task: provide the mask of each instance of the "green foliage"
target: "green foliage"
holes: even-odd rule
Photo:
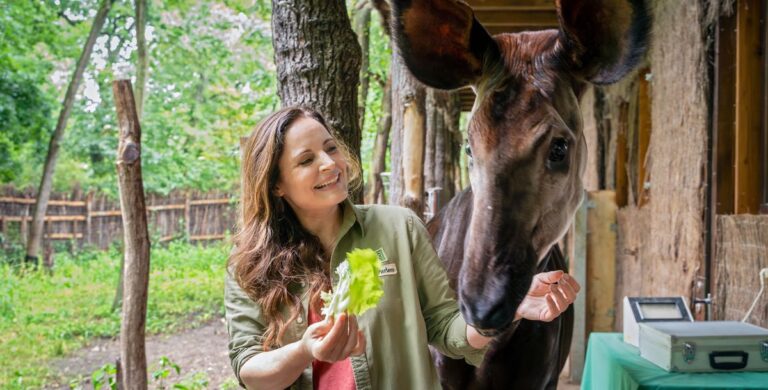
[[[56,253],[56,269],[52,275],[42,271],[8,265],[5,259],[0,259],[0,303],[5,309],[0,321],[0,388],[39,388],[52,379],[47,363],[52,358],[68,354],[98,338],[111,338],[119,334],[121,316],[111,308],[119,271],[121,252],[113,249],[106,252],[83,252],[77,256]],[[224,244],[200,247],[172,241],[167,248],[152,248],[146,329],[148,334],[171,332],[191,327],[223,314],[222,292],[226,258],[229,248]]]
[[[175,373],[176,378],[181,378],[181,367],[172,361],[167,356],[162,356],[159,361],[159,367],[152,372],[152,378],[156,383],[155,388],[162,390],[168,388],[165,383],[169,381],[171,375]],[[181,379],[169,388],[181,390],[191,390],[206,389],[209,383],[207,375],[205,372],[197,372],[185,379]]]
[[[147,30],[149,61],[149,75],[142,119],[142,149],[144,187],[149,192],[165,194],[174,189],[231,190],[237,187],[239,176],[239,138],[248,134],[260,118],[279,107],[271,38],[271,0],[173,0],[162,2],[150,2]],[[0,0],[0,137],[0,182],[9,182],[20,188],[35,187],[39,184],[49,139],[61,107],[60,103],[90,28],[92,16],[99,4],[98,0],[45,0],[30,2]],[[114,164],[117,145],[117,126],[111,87],[113,79],[135,76],[136,53],[133,3],[115,2],[95,47],[62,142],[54,182],[54,191],[69,191],[76,185],[86,190],[95,189],[117,197],[117,183]],[[367,96],[361,155],[364,172],[368,170],[381,107],[382,89],[387,77],[391,52],[378,13],[373,12],[370,30],[370,88]]]
[[[116,365],[107,363],[93,372],[91,376],[92,383],[94,389],[100,389],[104,386],[112,390],[117,390],[116,373],[117,375]]]
[[[270,2],[266,0],[194,1],[179,0],[168,2],[150,2],[147,32],[150,65],[146,99],[142,118],[144,183],[146,191],[164,194],[178,188],[203,190],[232,189],[238,182],[239,139],[248,133],[260,117],[280,106],[276,91],[269,19]],[[11,131],[0,134],[0,181],[14,183],[17,187],[38,186],[51,131],[60,108],[60,101],[89,30],[92,13],[98,6],[98,0],[75,1],[11,2],[0,7],[0,25],[0,126]],[[111,85],[112,80],[133,75],[136,61],[133,2],[115,2],[93,52],[63,140],[53,189],[65,191],[78,184],[85,189],[97,189],[116,197],[115,158],[117,131]]]

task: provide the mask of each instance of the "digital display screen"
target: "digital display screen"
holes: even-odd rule
[[[639,308],[643,319],[659,319],[682,320],[683,316],[677,304],[673,303],[638,303]]]

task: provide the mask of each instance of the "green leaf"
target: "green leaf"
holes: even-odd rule
[[[371,249],[356,249],[346,254],[348,258],[337,267],[336,272],[339,278],[338,282],[332,293],[322,292],[321,297],[324,302],[323,315],[334,317],[346,312],[359,316],[369,309],[375,307],[378,302],[383,295],[382,282],[379,276],[380,265],[375,251]]]
[[[383,295],[382,282],[379,276],[380,264],[375,252],[371,249],[356,249],[347,254],[351,281],[349,289],[349,312],[359,316],[369,309],[375,307]]]

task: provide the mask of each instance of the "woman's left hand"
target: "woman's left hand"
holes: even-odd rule
[[[574,300],[580,290],[580,286],[573,277],[561,271],[554,271],[541,273],[534,275],[533,281],[529,290],[526,296],[518,308],[515,317],[516,320],[523,318],[530,320],[549,322],[553,320],[563,313]]]

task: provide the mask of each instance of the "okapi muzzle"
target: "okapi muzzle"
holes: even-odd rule
[[[491,335],[507,329],[529,288],[537,264],[564,234],[582,198],[583,188],[581,177],[585,166],[586,150],[578,101],[588,83],[603,84],[615,82],[632,70],[645,53],[650,27],[650,16],[644,0],[557,0],[556,4],[560,29],[491,36],[475,17],[469,5],[457,0],[392,0],[391,32],[406,65],[414,76],[429,87],[450,90],[470,85],[477,95],[467,133],[471,158],[470,179],[473,196],[470,221],[441,221],[445,223],[469,223],[457,285],[462,314],[469,323]]]

